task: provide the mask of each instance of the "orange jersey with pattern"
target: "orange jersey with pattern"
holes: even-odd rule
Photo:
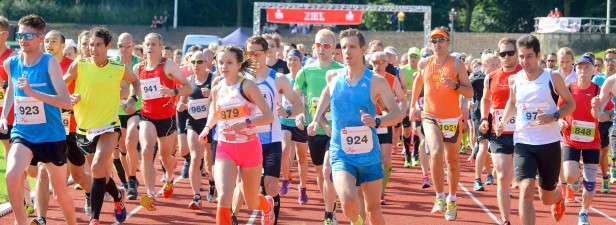
[[[442,65],[437,65],[436,56],[432,56],[428,58],[427,57],[426,66],[423,71],[424,91],[424,107],[423,116],[428,116],[441,119],[452,118],[458,118],[461,114],[461,110],[459,102],[459,93],[452,88],[447,88],[441,83],[441,79],[445,76],[457,83],[459,82],[454,70],[454,57],[447,57],[445,61]]]

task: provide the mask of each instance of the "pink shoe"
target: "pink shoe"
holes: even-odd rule
[[[264,225],[271,225],[275,224],[276,221],[274,211],[273,213],[274,205],[274,201],[272,197],[270,196],[265,196],[265,198],[267,201],[269,205],[269,209],[266,211],[262,211],[261,224]]]

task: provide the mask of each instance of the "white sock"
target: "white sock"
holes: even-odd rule
[[[445,196],[445,193],[443,192],[439,193],[438,192],[436,197],[439,198],[443,198],[444,200]]]
[[[582,208],[579,213],[579,214],[586,213],[587,213],[586,209]]]
[[[457,198],[457,197],[458,196],[454,195],[449,194],[448,197],[448,201],[451,202],[455,202]]]

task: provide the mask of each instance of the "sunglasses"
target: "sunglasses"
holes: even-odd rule
[[[129,48],[129,47],[133,45],[131,44],[125,44],[119,43],[118,45],[117,43],[117,48],[120,49],[125,48]]]
[[[607,62],[616,62],[616,58],[605,58],[604,60]]]
[[[547,62],[556,62],[556,60],[547,60]]]
[[[256,50],[254,51],[246,51],[246,55],[249,57],[255,56],[253,57],[258,57],[264,54],[264,51],[262,50]]]
[[[448,40],[445,38],[436,38],[434,39],[430,39],[430,42],[434,44],[439,43],[443,43]]]
[[[329,49],[333,47],[335,45],[327,43],[323,44],[319,43],[314,43],[314,47],[318,49],[319,48],[323,47],[325,49]]]
[[[35,33],[16,33],[16,40],[20,40],[24,38],[27,40],[31,40],[34,39],[35,35],[37,37],[43,34],[37,32]]]
[[[202,63],[206,62],[206,60],[200,59],[196,60],[191,60],[190,63],[194,65],[197,64],[204,64]]]
[[[414,59],[420,58],[419,57],[419,55],[411,54],[413,55],[409,55],[409,58]]]
[[[423,53],[422,58],[426,58],[432,56],[432,54],[426,53],[427,54],[424,54]]]
[[[372,61],[371,61],[373,65],[382,65],[388,62],[386,61],[388,60],[374,60]]]
[[[516,51],[507,51],[505,52],[500,52],[497,54],[501,57],[505,57],[506,55],[511,56],[515,55]]]

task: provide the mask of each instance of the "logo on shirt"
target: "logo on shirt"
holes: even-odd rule
[[[364,88],[368,87],[367,86],[365,82],[363,83],[362,83],[361,87]]]
[[[42,87],[47,86],[47,83],[31,83],[30,86],[33,87]]]

